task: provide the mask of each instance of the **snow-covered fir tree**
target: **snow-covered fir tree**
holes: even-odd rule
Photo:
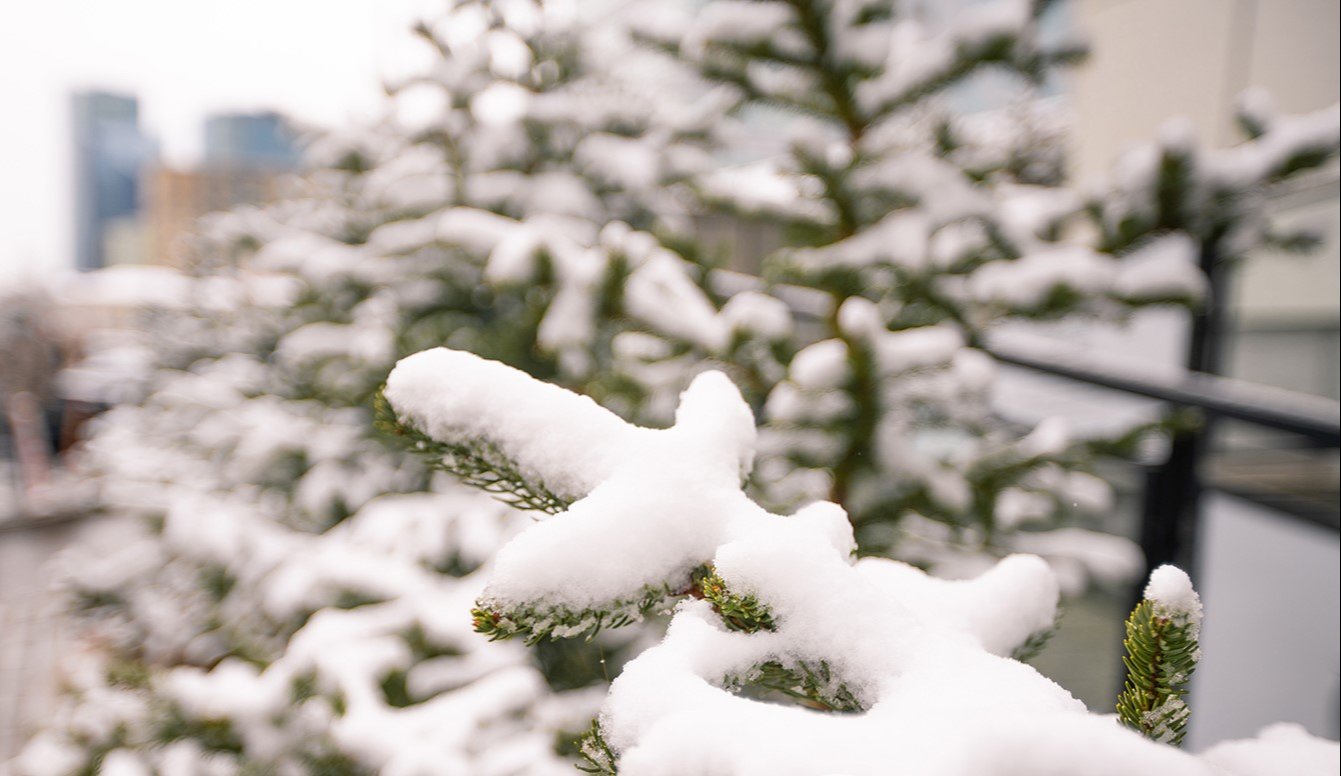
[[[1296,120],[1250,110],[1251,144],[1207,155],[1171,136],[1126,163],[1096,195],[1059,187],[1054,124],[1026,105],[963,120],[945,106],[973,75],[990,69],[1033,84],[1077,53],[1037,29],[1045,4],[1000,0],[933,24],[884,2],[707,2],[679,21],[665,3],[632,3],[598,20],[562,3],[460,0],[416,31],[431,64],[394,84],[386,122],[314,142],[311,170],[281,203],[224,215],[202,226],[191,309],[156,321],[158,369],[146,377],[143,399],[104,418],[86,456],[110,511],[141,521],[143,531],[112,557],[71,556],[69,588],[92,624],[96,650],[67,708],[23,755],[20,774],[244,773],[537,774],[569,771],[560,743],[590,720],[601,693],[553,691],[605,674],[602,658],[549,645],[538,658],[515,644],[489,644],[469,629],[528,638],[589,634],[699,594],[697,629],[719,614],[739,629],[784,634],[789,606],[719,552],[739,522],[773,524],[735,488],[746,474],[750,493],[774,510],[825,497],[794,519],[795,535],[746,565],[785,557],[831,566],[851,551],[896,555],[928,567],[986,563],[1019,547],[1018,526],[1054,526],[1071,503],[1102,509],[1106,486],[1084,472],[1092,447],[1053,422],[1018,430],[991,413],[992,360],[977,347],[995,322],[1076,314],[1116,316],[1138,304],[1190,301],[1201,291],[1193,260],[1208,240],[1234,256],[1273,236],[1258,216],[1260,187],[1328,159],[1336,147],[1336,113]],[[812,577],[807,612],[846,589],[884,613],[897,597],[936,633],[920,651],[968,637],[998,656],[1029,645],[1051,621],[1055,585],[1042,565],[1014,557],[978,581],[943,587],[906,566],[867,564],[886,583]],[[453,393],[434,378],[399,423],[376,398],[398,357],[446,344],[586,393],[624,418],[580,407],[551,443],[567,459],[556,473],[508,446],[552,424],[519,375],[482,382],[474,434],[444,433],[413,413]],[[729,688],[758,683],[829,709],[866,710],[883,697],[881,670],[833,658],[815,628],[800,652],[729,648],[702,678]],[[763,284],[722,273],[720,247],[696,238],[696,219],[724,215],[783,223]],[[596,518],[589,494],[628,454],[656,469],[602,489],[617,504],[634,490],[664,546]],[[786,146],[758,164],[724,165],[760,121],[785,128]],[[503,554],[488,592],[481,572],[497,548],[531,522],[521,511],[460,490],[439,468],[544,517]],[[1027,673],[966,648],[954,654],[1018,677],[1046,704],[1073,711],[1076,704]],[[597,548],[552,564],[542,534],[580,532],[575,547]],[[711,482],[693,512],[662,520],[698,483],[666,490],[680,476]],[[681,726],[692,700],[672,665],[665,700]],[[605,729],[613,755],[644,746],[622,720]],[[645,431],[624,423],[665,424],[682,415],[699,431]],[[742,385],[746,406],[719,377],[694,378],[716,366]],[[756,458],[747,405],[764,419]],[[517,572],[530,558],[553,571],[539,578]],[[703,713],[735,703],[710,690]],[[675,405],[691,380],[704,400]],[[1018,620],[983,613],[1007,601]],[[634,20],[641,48],[618,30]],[[673,449],[702,459],[683,469]]]

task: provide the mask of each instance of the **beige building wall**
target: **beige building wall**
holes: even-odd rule
[[[1228,67],[1235,35],[1235,0],[1082,0],[1076,6],[1076,24],[1091,40],[1092,55],[1075,76],[1076,133],[1074,162],[1077,181],[1091,181],[1105,174],[1126,146],[1156,137],[1159,126],[1171,116],[1185,116],[1193,122],[1199,140],[1223,146],[1230,137],[1228,117],[1236,80]]]
[[[189,263],[191,238],[195,235],[198,221],[201,217],[242,204],[261,204],[274,201],[286,172],[262,168],[224,166],[187,170],[159,167],[146,171],[144,214],[148,238],[148,256],[151,263],[180,267]]]
[[[1172,115],[1191,119],[1199,139],[1216,147],[1232,144],[1240,138],[1232,119],[1236,96],[1248,87],[1266,88],[1282,111],[1297,112],[1316,110],[1338,101],[1338,28],[1340,4],[1334,0],[1077,0],[1074,22],[1091,40],[1093,55],[1075,76],[1076,128],[1075,171],[1082,181],[1104,173],[1127,145],[1154,138],[1160,125]]]

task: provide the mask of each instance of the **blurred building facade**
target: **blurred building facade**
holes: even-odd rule
[[[216,114],[207,118],[204,126],[205,144],[202,164],[192,169],[182,169],[159,165],[146,171],[146,189],[143,201],[148,240],[148,262],[181,267],[189,256],[189,242],[195,223],[201,216],[243,204],[257,204],[276,199],[283,177],[301,167],[301,154],[294,133],[279,114],[273,112]]]
[[[141,183],[143,171],[155,154],[153,144],[140,128],[138,100],[134,97],[101,91],[81,91],[72,95],[72,113],[74,152],[75,267],[80,270],[98,269],[123,260],[136,253],[138,216],[141,208]]]
[[[274,200],[279,193],[283,170],[220,165],[189,169],[180,169],[160,166],[147,171],[144,217],[147,234],[146,245],[146,262],[180,268],[189,262],[189,244],[199,218],[208,214],[244,204],[258,204]]]
[[[267,111],[255,113],[230,113],[213,115],[207,118],[204,125],[205,137],[204,159],[207,166],[230,166],[272,170],[291,170],[297,168],[302,160],[290,126],[279,113]]]

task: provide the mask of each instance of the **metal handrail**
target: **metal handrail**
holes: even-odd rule
[[[988,342],[985,350],[999,362],[1072,380],[1202,410],[1213,416],[1230,418],[1273,429],[1301,435],[1324,447],[1341,447],[1341,403],[1330,399],[1184,369],[1177,376],[1165,377],[1136,373],[1073,354],[1060,354],[1051,348],[1046,354],[1010,343]],[[832,297],[814,289],[779,284],[770,290],[804,318],[823,318],[832,302]],[[729,271],[716,271],[711,276],[712,289],[727,296],[764,287],[760,278]]]
[[[985,349],[999,362],[1123,392],[1161,400],[1180,406],[1197,408],[1213,416],[1235,419],[1263,427],[1301,435],[1324,447],[1341,447],[1341,402],[1319,397],[1209,374],[1187,371],[1176,377],[1164,378],[1148,375],[1137,375],[1071,354],[1050,354],[1046,356],[1017,346],[992,343]]]

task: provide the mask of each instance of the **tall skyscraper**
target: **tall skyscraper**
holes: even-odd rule
[[[108,238],[124,232],[139,212],[141,170],[153,154],[153,145],[140,130],[137,98],[98,91],[80,91],[72,96],[73,129],[75,158],[74,162],[75,232],[76,236],[75,259],[76,267],[81,270],[101,268],[108,263]]]
[[[285,170],[299,166],[300,156],[293,134],[280,114],[272,112],[218,114],[208,117],[205,123],[205,167],[223,166]]]

